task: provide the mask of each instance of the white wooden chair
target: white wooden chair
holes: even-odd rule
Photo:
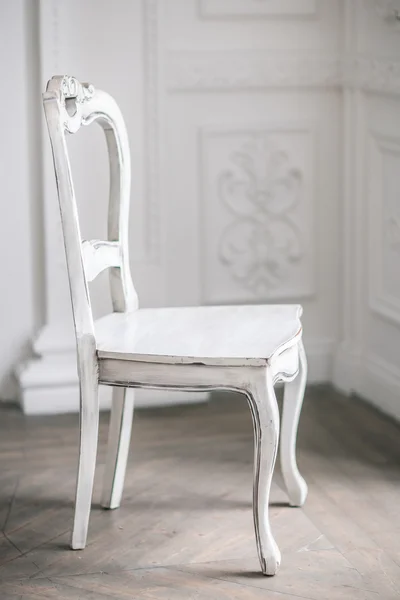
[[[131,171],[128,138],[121,112],[112,96],[68,76],[58,76],[51,79],[43,96],[44,107],[52,148],[66,254],[75,327],[80,385],[80,450],[72,544],[72,549],[83,549],[86,544],[97,448],[99,415],[98,384],[114,386],[107,458],[102,503],[105,508],[117,508],[120,504],[129,449],[134,397],[132,388],[187,390],[227,389],[243,392],[247,397],[253,419],[255,440],[253,507],[256,539],[262,572],[267,575],[276,574],[280,561],[280,553],[270,529],[268,509],[271,482],[277,451],[280,425],[274,385],[278,381],[286,382],[281,431],[280,455],[283,475],[291,505],[302,506],[307,494],[307,486],[297,468],[295,453],[297,429],[306,380],[306,360],[302,342],[301,307],[297,305],[233,306],[150,309],[138,309],[138,300],[130,274],[128,243],[128,221]],[[66,133],[74,133],[96,120],[104,129],[110,160],[110,194],[108,220],[108,241],[82,241],[77,208],[66,142]],[[110,268],[110,284],[114,312],[94,322],[87,284],[106,268]]]

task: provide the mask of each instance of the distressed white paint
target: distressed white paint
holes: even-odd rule
[[[114,387],[112,391],[113,395],[109,428],[107,455],[104,477],[102,499],[101,503],[104,508],[113,509],[120,506],[130,445],[132,423],[134,407],[134,391],[132,388],[118,387]]]
[[[301,308],[295,305],[266,305],[262,306],[217,306],[156,309],[143,309],[134,313],[112,313],[95,322],[95,330],[99,357],[143,360],[151,362],[158,362],[158,356],[162,356],[162,363],[192,364],[197,363],[214,365],[223,364],[232,366],[246,364],[254,366],[265,365],[279,348],[281,352],[298,334],[301,328],[300,320]]]
[[[104,270],[111,267],[119,268],[121,265],[121,256],[119,243],[113,242],[106,242],[99,240],[87,240],[82,243],[82,258],[84,266],[86,278],[90,283],[92,281]]]
[[[298,504],[300,495],[295,483],[302,485],[301,501],[305,501],[306,489],[297,469],[294,449],[298,420],[305,384],[305,357],[301,340],[301,306],[194,307],[169,309],[139,309],[129,267],[128,224],[130,192],[130,154],[127,133],[120,110],[111,96],[69,76],[55,76],[48,83],[43,99],[45,113],[52,149],[66,256],[75,329],[80,387],[80,447],[74,521],[71,544],[73,549],[83,549],[86,545],[96,461],[99,418],[99,384],[123,387],[201,391],[215,389],[235,390],[247,395],[253,419],[255,440],[254,479],[254,518],[257,546],[262,572],[266,575],[274,575],[279,567],[280,554],[271,532],[268,514],[269,495],[279,438],[279,414],[273,385],[278,381],[293,383],[302,364],[301,382],[285,416],[288,439],[283,444],[291,447],[290,455],[283,454],[285,475],[291,504]],[[82,242],[76,199],[66,140],[66,136],[94,122],[99,123],[106,136],[110,166],[110,189],[107,241]],[[129,445],[133,400],[126,392],[115,392],[102,504],[110,508],[118,508],[121,497]],[[87,282],[109,267],[113,312],[94,323]]]

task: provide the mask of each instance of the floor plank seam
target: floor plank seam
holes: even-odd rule
[[[114,600],[116,597],[115,595],[105,594],[96,590],[96,598],[103,598],[110,599]],[[78,587],[72,585],[67,582],[63,582],[62,585],[66,587],[75,591],[75,592],[80,590],[84,591],[88,591],[81,588],[76,588]],[[50,582],[54,587],[58,592],[57,582],[52,581],[52,579],[48,578]],[[94,597],[94,592],[93,592],[89,590],[89,593],[93,594]],[[131,600],[135,600],[134,596]]]
[[[5,536],[5,530],[7,526],[8,522],[12,509],[18,489],[20,480],[20,478],[18,477],[14,488],[12,496],[9,503],[7,513],[4,522],[2,526],[2,532]]]
[[[18,556],[14,557],[9,560],[5,561],[2,563],[0,563],[0,567],[6,564],[8,564],[16,560],[27,556],[32,552],[40,548],[46,544],[53,541],[69,532],[71,530],[69,529],[55,536],[56,537],[51,538],[28,550],[23,552]],[[7,538],[10,543],[15,547],[15,545]],[[6,538],[6,534],[4,534],[5,536]]]
[[[23,553],[18,547],[8,536],[4,531],[3,534],[5,538],[19,553],[19,557],[14,557],[17,558],[22,557]]]
[[[286,508],[287,496],[278,464],[274,478],[270,506],[271,524],[282,553],[282,571],[274,580],[260,574],[252,526],[251,486],[253,442],[251,422],[246,403],[228,394],[193,414],[190,410],[138,413],[128,466],[122,510],[108,514],[99,508],[106,441],[106,423],[102,423],[91,525],[90,542],[84,552],[70,552],[68,542],[73,513],[73,490],[76,472],[77,421],[59,416],[31,419],[18,415],[9,420],[5,409],[0,424],[0,455],[5,468],[0,473],[0,523],[1,527],[0,598],[53,598],[91,600],[121,600],[125,598],[210,598],[268,598],[302,600],[379,600],[400,600],[400,514],[397,491],[400,480],[398,430],[365,407],[346,402],[332,390],[308,389],[300,424],[298,444],[298,464],[309,486],[309,495],[303,510]]]
[[[182,569],[166,567],[169,570],[181,572],[181,573],[195,575],[210,580],[220,581],[231,584],[246,588],[252,588],[275,593],[285,596],[289,593],[280,591],[280,590],[257,586],[250,583],[249,584],[231,580],[216,576],[206,575],[202,573],[195,572]],[[299,598],[302,600],[313,600],[312,598],[296,594],[290,591],[290,595],[294,597]],[[261,572],[258,576],[263,579],[268,580],[268,576],[262,575]]]

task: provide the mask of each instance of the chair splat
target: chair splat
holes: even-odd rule
[[[111,267],[121,267],[121,251],[119,242],[96,240],[86,240],[82,242],[82,255],[86,278],[88,282],[92,281],[104,270]]]

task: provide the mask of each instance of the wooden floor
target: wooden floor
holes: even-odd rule
[[[98,467],[87,550],[71,552],[69,545],[77,456],[77,415],[25,418],[14,408],[0,409],[0,596],[1,600],[12,598],[41,599],[169,599],[174,600],[239,599],[388,600],[400,597],[400,428],[357,400],[348,401],[325,387],[309,389],[300,423],[299,444],[299,465],[311,489],[304,509],[288,508],[278,470],[274,479],[271,510],[273,531],[282,552],[282,568],[275,578],[262,577],[257,559],[251,509],[253,440],[250,414],[244,397],[224,394],[203,405],[138,411],[136,415],[123,506],[114,512],[99,509],[100,487],[104,463],[107,426],[106,414],[102,418]]]

